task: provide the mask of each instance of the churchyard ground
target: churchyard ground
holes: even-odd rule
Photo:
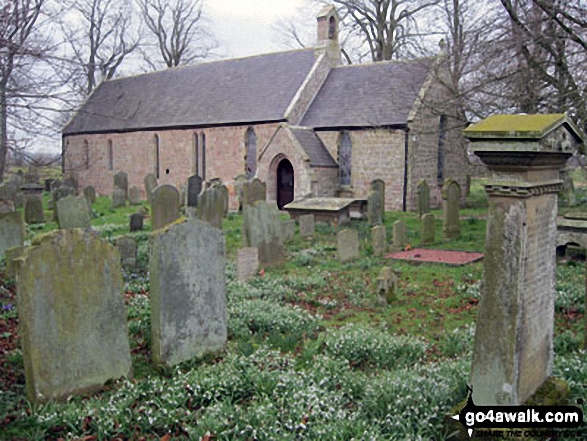
[[[280,269],[267,269],[245,283],[237,281],[235,263],[238,248],[242,246],[242,215],[230,214],[223,224],[228,256],[228,344],[226,352],[165,369],[155,369],[151,361],[148,262],[149,220],[144,231],[130,234],[138,240],[138,272],[125,272],[125,298],[134,372],[133,379],[111,382],[102,392],[44,405],[31,405],[25,399],[23,361],[19,340],[14,281],[2,276],[0,290],[0,439],[203,439],[207,440],[234,439],[447,439],[456,429],[445,421],[452,408],[465,399],[472,356],[472,344],[483,263],[459,267],[423,264],[415,265],[372,256],[369,225],[354,222],[361,244],[360,259],[341,264],[336,258],[336,230],[324,224],[316,224],[314,238],[302,239],[297,232],[294,241],[286,245],[286,264]],[[558,263],[555,310],[555,374],[569,382],[572,404],[585,397],[587,370],[583,345],[585,263],[572,260]],[[438,239],[432,248],[483,252],[485,231],[485,198],[480,181],[476,181],[468,200],[470,207],[461,210],[461,237],[447,242],[441,239],[442,213],[434,209]],[[92,227],[110,241],[128,232],[128,217],[138,207],[112,208],[110,198],[97,198]],[[399,275],[397,299],[385,307],[377,304],[376,279],[381,267],[388,265]],[[403,219],[407,226],[409,247],[419,246],[419,224],[416,213],[387,213],[385,223],[389,243],[395,221]],[[55,222],[27,228],[27,239],[57,228]],[[587,212],[587,193],[579,183],[576,195]]]

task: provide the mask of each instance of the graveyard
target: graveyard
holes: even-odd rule
[[[0,354],[1,388],[0,439],[457,439],[459,429],[448,417],[465,398],[471,370],[483,261],[460,266],[408,262],[389,258],[391,250],[427,249],[484,252],[487,217],[486,180],[474,180],[464,207],[459,211],[458,233],[443,234],[443,209],[432,210],[421,223],[419,213],[386,212],[380,225],[374,227],[368,219],[354,220],[343,229],[305,217],[283,241],[280,261],[273,242],[263,253],[255,230],[242,224],[265,222],[262,212],[245,207],[242,213],[231,212],[212,220],[221,224],[222,231],[200,220],[186,223],[178,209],[153,233],[154,214],[149,201],[114,208],[111,197],[97,197],[92,204],[91,234],[86,231],[84,239],[94,254],[80,253],[77,265],[99,266],[97,256],[104,252],[91,246],[98,238],[114,246],[132,238],[136,253],[126,260],[121,248],[123,287],[113,284],[123,297],[101,307],[110,312],[108,323],[100,326],[101,335],[86,334],[97,362],[106,352],[101,341],[116,321],[128,326],[128,349],[122,339],[113,359],[118,379],[108,380],[103,387],[49,400],[27,400],[29,385],[25,385],[25,367],[43,370],[43,363],[28,361],[24,355],[14,277],[5,264],[1,277]],[[587,375],[583,338],[585,297],[585,262],[569,258],[558,261],[556,271],[553,375],[567,382],[567,403],[582,405]],[[165,295],[176,279],[193,280],[193,261],[207,260],[206,272],[218,278],[205,283],[226,287],[226,310],[212,298],[196,308],[205,308],[208,320],[193,328],[188,322],[198,311],[179,313],[185,307]],[[26,225],[23,239],[37,244],[36,251],[57,266],[66,253],[48,247],[51,239],[66,247],[68,239],[51,236],[84,230],[60,230],[53,218],[49,192],[42,195],[44,223]],[[578,170],[574,173],[578,205],[572,209],[587,211],[587,181]],[[144,228],[129,233],[129,217],[138,212],[144,213]],[[201,354],[190,355],[189,340],[207,340]],[[164,322],[171,313],[172,326],[153,335],[152,321]],[[60,348],[40,344],[40,349],[60,362]],[[272,221],[288,223],[289,215],[270,210]],[[193,336],[173,337],[180,329],[197,329]],[[30,263],[26,273],[34,279],[40,270]],[[71,378],[56,374],[66,390]],[[239,269],[239,258],[255,262]],[[71,290],[76,295],[85,296],[83,286]],[[423,224],[434,227],[432,233],[420,231]],[[93,320],[89,311],[83,320]],[[118,354],[131,353],[128,360]],[[226,255],[224,274],[220,271]]]

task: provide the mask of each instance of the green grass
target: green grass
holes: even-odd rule
[[[382,439],[446,439],[450,429],[444,425],[444,415],[466,396],[483,263],[459,267],[428,264],[416,265],[373,256],[370,247],[370,228],[365,222],[354,222],[349,226],[358,230],[361,246],[361,258],[342,265],[336,258],[336,230],[318,223],[314,239],[304,240],[297,236],[286,248],[286,264],[281,268],[268,270],[245,283],[235,280],[236,251],[242,246],[242,215],[231,213],[223,223],[227,251],[228,309],[229,340],[226,351],[218,356],[188,362],[168,370],[156,370],[151,362],[151,345],[148,266],[149,219],[144,232],[134,233],[139,245],[139,272],[124,274],[126,305],[135,379],[112,382],[101,393],[45,405],[29,405],[24,397],[23,355],[17,345],[10,346],[0,358],[3,385],[0,406],[0,439],[82,439],[88,435],[103,439],[159,439],[168,434],[175,439],[200,439],[210,433],[213,439]],[[558,267],[556,292],[555,373],[569,381],[573,401],[582,396],[587,373],[583,360],[584,264],[572,262]],[[436,209],[437,241],[431,248],[483,252],[486,224],[482,182],[474,181],[468,208],[461,211],[461,238],[449,241],[441,240],[441,212]],[[111,209],[109,198],[99,198],[92,208],[98,215],[91,223],[108,241],[128,232],[128,216],[139,207]],[[397,299],[387,306],[377,306],[376,278],[381,266],[390,265],[399,276]],[[405,220],[411,247],[419,246],[419,222],[415,213],[389,213],[384,224],[390,241],[395,220]],[[12,281],[2,281],[0,303],[13,306],[0,312],[0,320],[14,324],[17,319]],[[53,222],[28,231],[28,237],[57,228]],[[0,339],[13,340],[14,329],[0,330]]]

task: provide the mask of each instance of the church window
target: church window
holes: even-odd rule
[[[113,144],[111,140],[109,140],[108,143],[108,170],[113,170],[114,168],[114,163],[113,148]]]
[[[343,186],[351,186],[352,144],[352,143],[349,131],[344,131],[341,135],[340,139],[338,160],[339,158],[340,185]]]
[[[439,128],[438,148],[437,169],[437,179],[439,184],[443,182],[444,178],[445,149],[446,129],[446,125],[447,119],[446,115],[440,115]]]
[[[159,135],[155,134],[155,174],[158,180],[160,177],[160,140]]]
[[[250,179],[254,177],[256,173],[257,165],[257,138],[254,129],[251,127],[249,127],[246,132],[245,136],[246,156],[245,173],[247,178]]]

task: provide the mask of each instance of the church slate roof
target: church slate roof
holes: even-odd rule
[[[299,144],[300,144],[310,159],[310,165],[313,167],[338,167],[338,165],[329,152],[323,143],[313,130],[306,128],[291,128],[291,130]]]
[[[313,48],[199,64],[192,66],[169,69],[162,71],[102,82],[63,130],[64,135],[87,133],[121,132],[134,130],[172,128],[275,121],[284,121],[286,111],[298,90],[308,75],[315,61]]]
[[[318,129],[333,128],[371,127],[405,125],[411,110],[433,64],[433,60],[428,58],[412,61],[395,61],[337,67],[331,70],[323,86],[307,110],[303,119],[301,125]]]

